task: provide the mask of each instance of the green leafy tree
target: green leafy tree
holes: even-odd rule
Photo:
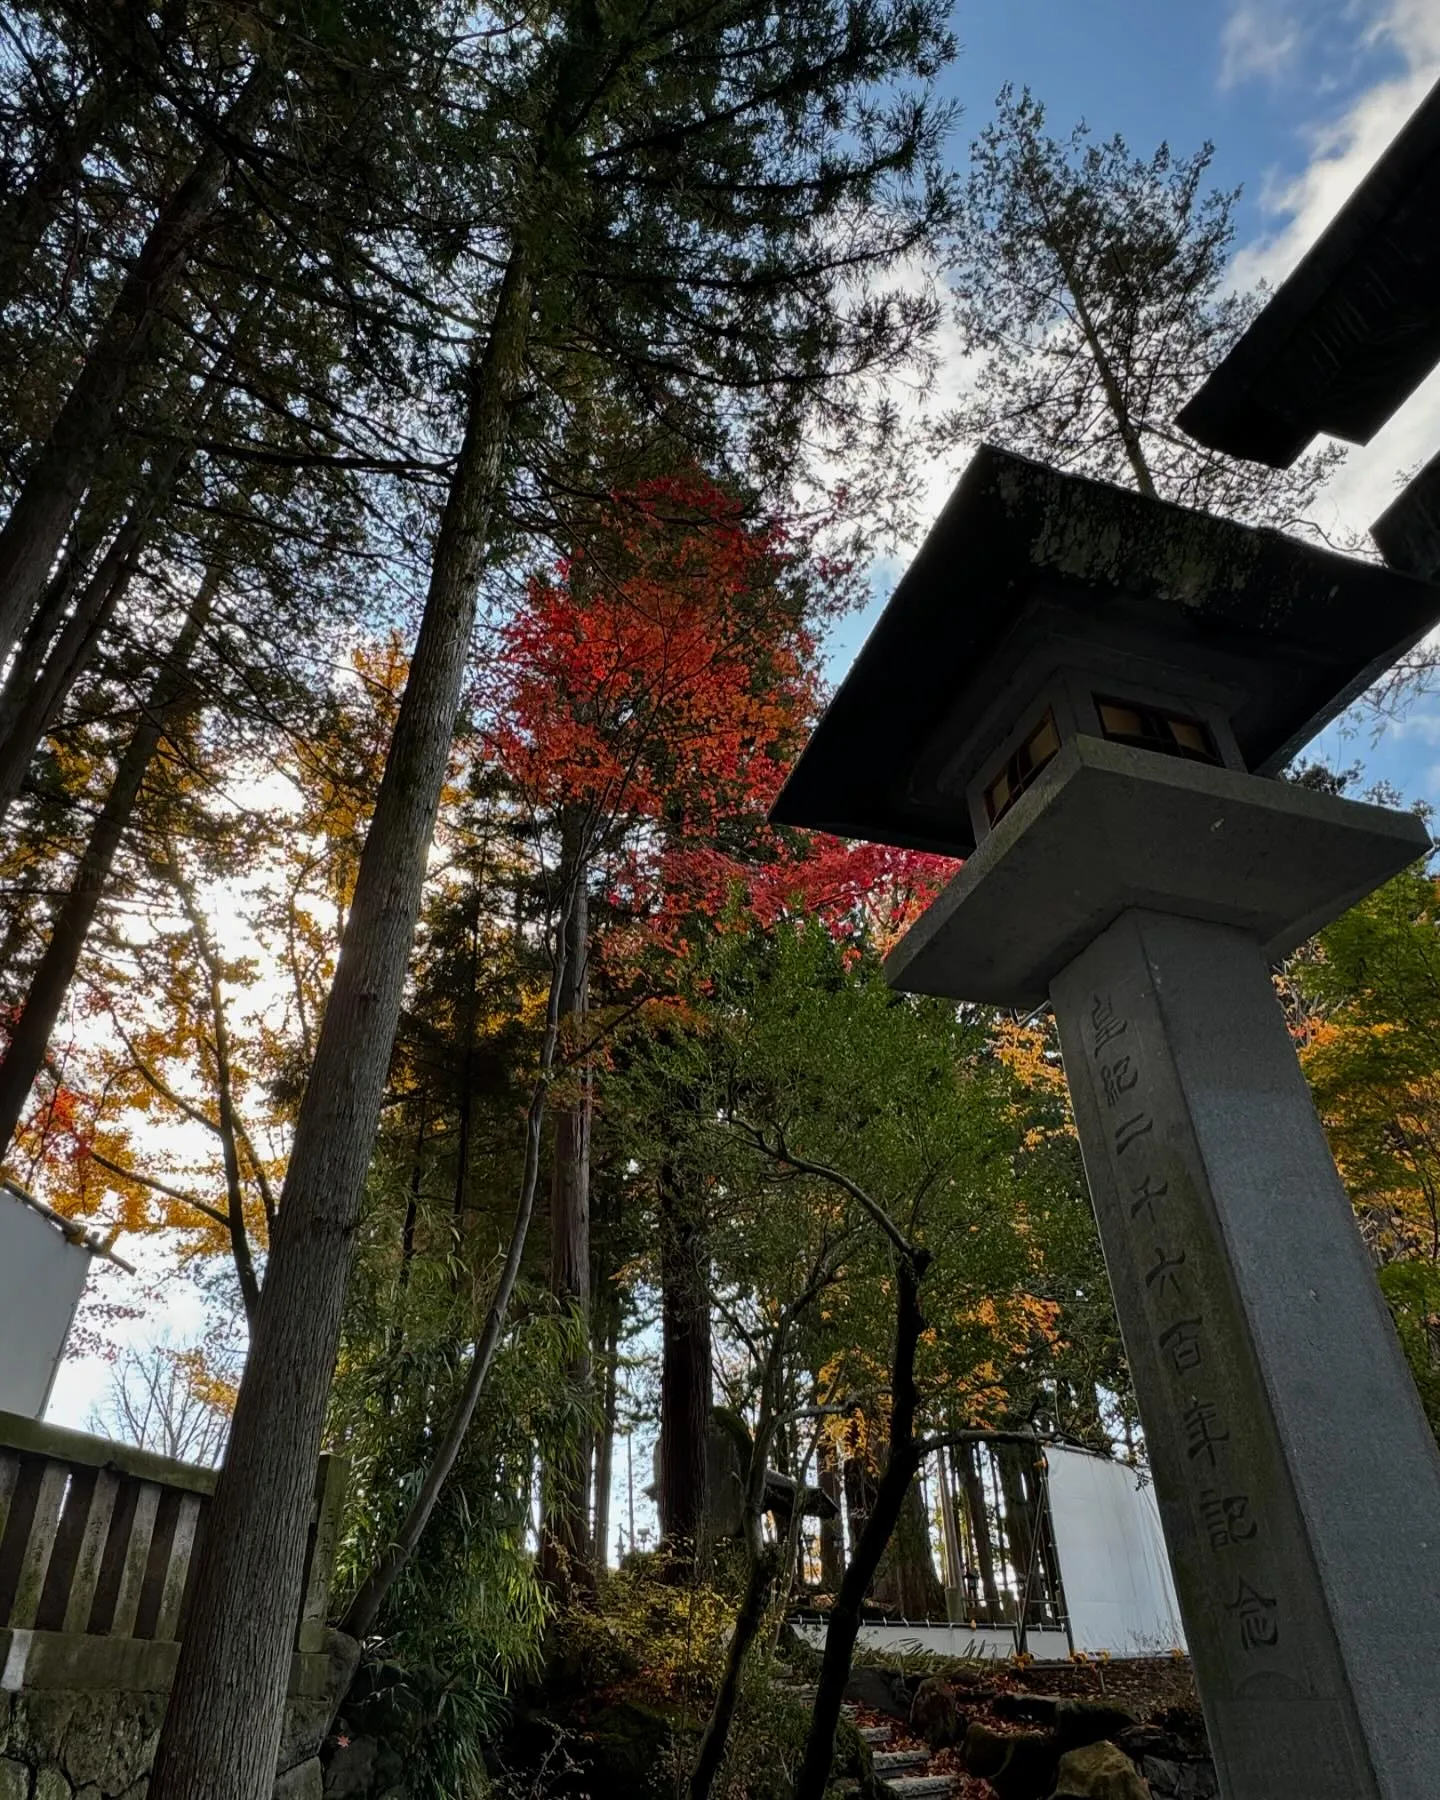
[[[1377,1270],[1379,1280],[1432,1425],[1440,1432],[1440,883],[1422,866],[1396,877],[1329,926],[1287,969],[1287,985],[1299,995],[1296,1024],[1302,1064]]]

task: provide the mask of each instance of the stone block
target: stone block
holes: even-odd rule
[[[1156,1795],[1168,1800],[1179,1795],[1182,1772],[1180,1765],[1167,1759],[1147,1756],[1140,1763],[1141,1770]]]
[[[132,1696],[101,1692],[86,1696],[90,1704],[73,1712],[66,1726],[63,1739],[49,1747],[62,1766],[76,1790],[98,1785],[110,1761],[110,1747],[122,1726],[122,1717]],[[126,1777],[127,1782],[140,1772],[137,1768]],[[117,1788],[125,1783],[113,1783]]]
[[[322,1636],[323,1663],[318,1655],[305,1658],[307,1664],[320,1665],[309,1669],[305,1691],[288,1699],[276,1767],[283,1771],[317,1756],[352,1682],[361,1650],[357,1640],[327,1627]]]
[[[9,1748],[37,1767],[54,1758],[84,1697],[74,1692],[45,1690],[17,1694],[12,1716]]]
[[[305,1762],[295,1766],[278,1777],[273,1790],[273,1800],[323,1800],[323,1788],[321,1764],[317,1758],[311,1758]]]
[[[1219,1788],[1218,1778],[1213,1764],[1206,1762],[1191,1762],[1182,1766],[1178,1785],[1176,1790],[1177,1800],[1218,1800]]]
[[[30,1800],[31,1786],[31,1771],[25,1764],[5,1758],[0,1760],[0,1800]]]
[[[1053,1800],[1151,1800],[1150,1791],[1132,1762],[1113,1743],[1101,1742],[1068,1752],[1061,1760],[1057,1772]]]
[[[914,1681],[893,1670],[862,1665],[852,1670],[845,1691],[845,1699],[905,1723],[911,1718],[912,1697],[917,1691]]]
[[[153,1763],[166,1703],[166,1695],[148,1694],[120,1695],[105,1760],[96,1778],[106,1794],[121,1794],[139,1779],[146,1778]]]
[[[929,1677],[922,1681],[916,1692],[909,1714],[909,1726],[933,1750],[955,1744],[961,1737],[965,1722],[956,1703],[955,1696],[946,1682],[936,1677]]]
[[[52,1764],[42,1768],[37,1773],[33,1793],[33,1800],[73,1800],[73,1791],[71,1785],[62,1770]]]

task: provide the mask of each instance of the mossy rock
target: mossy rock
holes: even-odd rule
[[[1055,1739],[1046,1733],[1024,1733],[1008,1736],[996,1733],[977,1723],[972,1723],[966,1733],[962,1755],[967,1771],[988,1781],[999,1800],[1046,1800],[1051,1792],[1060,1755]]]
[[[625,1800],[664,1800],[673,1785],[667,1773],[678,1733],[672,1720],[659,1710],[633,1701],[622,1699],[593,1713],[584,1734],[584,1758],[598,1793],[625,1796]]]
[[[1113,1743],[1101,1742],[1068,1752],[1060,1761],[1052,1800],[1151,1800],[1150,1789],[1130,1760]]]
[[[872,1748],[853,1722],[842,1716],[837,1726],[828,1795],[838,1792],[840,1783],[853,1781],[856,1786],[845,1790],[853,1798],[857,1793],[861,1800],[883,1800],[888,1790],[875,1774]]]

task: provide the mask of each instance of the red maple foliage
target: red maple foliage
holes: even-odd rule
[[[524,605],[507,626],[486,694],[492,752],[537,814],[582,808],[605,869],[607,898],[626,926],[610,935],[610,955],[630,956],[644,942],[682,948],[687,921],[720,915],[738,897],[748,914],[765,926],[795,914],[822,918],[837,934],[893,937],[932,896],[953,866],[946,859],[768,827],[764,819],[820,705],[815,644],[807,622],[808,601],[833,572],[797,555],[779,526],[749,526],[737,501],[699,473],[653,481],[613,499],[599,530],[552,574],[531,580]]]

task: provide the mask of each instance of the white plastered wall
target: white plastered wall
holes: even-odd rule
[[[1163,1654],[1186,1645],[1153,1490],[1130,1467],[1082,1450],[1052,1445],[1046,1447],[1052,1517],[1071,1633],[1076,1651],[1129,1656]]]
[[[57,1226],[8,1192],[0,1188],[0,1410],[36,1419],[42,1417],[88,1273],[92,1253],[83,1245],[69,1241]]]

